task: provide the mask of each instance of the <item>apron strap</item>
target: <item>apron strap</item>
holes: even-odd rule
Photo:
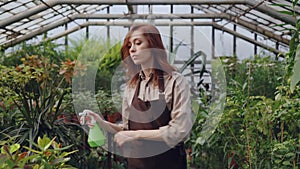
[[[163,71],[159,70],[158,77],[158,82],[159,92],[160,94],[164,93],[165,90],[164,81]]]
[[[136,88],[134,95],[134,97],[138,97],[139,93],[141,80],[142,80],[140,76],[138,79],[138,80]]]

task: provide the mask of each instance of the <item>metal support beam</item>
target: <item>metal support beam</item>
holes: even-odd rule
[[[170,5],[174,4],[181,5],[185,4],[190,5],[201,5],[224,4],[246,4],[252,6],[256,5],[257,1],[241,0],[212,0],[214,1],[208,0],[150,0],[146,1],[142,0],[75,0],[77,1],[71,0],[48,0],[45,5],[44,3],[23,12],[15,15],[0,22],[0,28],[3,28],[13,23],[21,20],[43,11],[49,8],[57,5],[66,4],[73,4],[78,5],[87,4],[110,5],[139,5],[137,4],[144,5]],[[255,8],[263,13],[265,13],[277,19],[293,25],[296,23],[293,17],[279,13],[273,9],[264,4],[263,4]]]
[[[257,6],[255,9],[272,17],[285,22],[286,23],[293,25],[295,25],[295,19],[291,16],[282,14],[275,10],[271,8],[264,4],[260,4],[262,5]],[[250,0],[246,1],[247,4],[251,6],[256,6],[257,2],[258,1],[253,0]]]
[[[147,0],[149,1],[141,0],[75,0],[77,1],[71,0],[57,0],[58,2],[56,3],[61,4],[99,4],[104,5],[102,4],[109,5],[140,5],[138,4],[145,5],[159,5],[184,4],[190,4],[188,5],[195,4],[241,4],[245,3],[246,0],[212,0],[214,1],[208,0]],[[56,0],[52,0],[50,1],[54,1]]]
[[[195,47],[195,42],[194,35],[195,37],[194,32],[194,26],[192,25],[191,24],[190,37],[191,45],[190,43],[191,48],[190,52],[190,56],[193,56],[195,52],[194,53]],[[195,71],[195,67],[194,63],[191,63],[190,68],[192,73],[193,72]],[[191,78],[191,82],[195,83],[193,82],[195,82],[194,76],[189,77]],[[189,13],[193,14],[194,13],[194,9],[191,5],[191,12]],[[194,19],[191,19],[191,22],[194,22]]]
[[[248,22],[230,15],[230,14],[225,13],[222,13],[218,14],[155,14],[151,16],[151,18],[158,19],[210,19],[219,18],[228,20],[233,21],[233,22],[251,30],[252,31],[257,32],[268,37],[276,40],[285,44],[289,44],[289,40],[277,35],[272,32],[253,24],[253,23]],[[126,15],[126,16],[118,14],[102,15],[104,14],[78,14],[70,18],[77,19],[83,19],[87,18],[94,19],[126,19],[130,18],[139,19],[145,19],[149,18],[149,14],[144,14]]]
[[[255,44],[274,53],[276,54],[283,53],[278,50],[270,46],[264,44],[260,42],[254,40],[244,35],[238,33],[234,31],[227,28],[225,28],[222,26],[215,23],[212,25],[217,29],[224,31],[235,36],[244,40],[253,44]]]
[[[107,21],[102,21],[94,22],[90,21],[82,24],[80,26],[76,26],[66,31],[56,35],[56,36],[51,37],[51,40],[54,40],[62,37],[68,34],[72,33],[81,29],[87,26],[108,26],[106,25],[113,26],[124,26],[128,27],[132,25],[132,23],[124,21],[117,21],[119,22],[114,21],[106,22]],[[185,22],[179,21],[181,22],[173,21],[168,23],[164,22],[155,22],[155,25],[158,26],[193,26],[191,25],[198,26],[210,26],[214,25],[210,22]],[[145,22],[140,22],[143,23]]]
[[[173,52],[174,52],[173,49],[173,44],[174,46],[173,40],[172,36],[173,38],[173,25],[170,25],[169,28],[170,33],[169,40],[170,51]],[[173,16],[174,9],[173,5],[170,6],[170,11]],[[170,21],[171,22],[174,20],[171,18]]]
[[[64,42],[65,44],[64,43],[65,47],[65,51],[69,52],[68,51],[68,35],[65,36],[65,40]],[[65,26],[65,31],[68,30],[68,23],[66,23]]]
[[[276,49],[279,50],[279,44],[280,43],[276,42]],[[279,56],[280,55],[276,55],[275,59],[278,60]]]
[[[89,33],[90,35],[89,31],[89,27],[87,25],[86,30],[86,39],[89,39]],[[86,19],[86,22],[90,21],[88,20],[90,19]]]
[[[68,16],[72,19],[87,19],[85,18],[94,19],[116,19],[120,20],[125,19],[149,19],[150,16],[152,20],[153,19],[200,19],[219,18],[225,18],[229,19],[231,18],[228,14],[224,13],[219,13],[217,14],[124,14],[126,15],[122,14],[75,14],[71,16]]]
[[[215,24],[215,19],[213,19],[213,22],[211,26],[212,28],[212,33],[211,31],[212,35],[211,33],[212,37],[211,35],[212,43],[211,51],[212,55],[212,59],[215,58],[215,27],[212,25]]]
[[[195,39],[194,35],[195,35],[194,27],[192,24],[191,29],[191,38],[190,36],[191,40],[191,57],[195,52],[194,53],[195,48]],[[194,13],[194,9],[195,8],[191,7],[191,13]],[[192,17],[191,22],[194,22],[194,20]]]
[[[170,26],[168,25],[177,26],[212,26],[213,29],[218,29],[227,32],[227,33],[235,35],[235,36],[254,44],[259,46],[263,48],[273,52],[277,54],[282,53],[282,52],[272,47],[266,45],[262,43],[256,41],[248,37],[241,34],[235,32],[227,28],[223,28],[222,25],[218,25],[217,23],[211,22],[181,22],[176,22],[174,21],[170,23],[160,22],[155,23],[155,25],[160,26]],[[46,40],[54,40],[62,37],[86,27],[89,26],[93,25],[94,26],[102,26],[106,25],[113,26],[129,26],[132,24],[129,22],[105,22],[107,21],[99,22],[93,22],[89,21],[89,22],[84,23],[79,26],[74,27],[66,31],[59,34],[48,39]],[[11,43],[13,44],[17,44],[19,42],[12,41]]]
[[[254,48],[254,55],[257,55],[257,45],[255,43]],[[258,34],[254,33],[254,40],[257,41],[257,35]]]
[[[233,55],[236,56],[237,52],[236,53],[237,49],[236,51],[237,44],[236,41],[237,43],[237,39],[235,35],[233,35]],[[233,29],[236,33],[236,25],[233,25]]]
[[[145,19],[150,16],[146,14],[120,15],[122,14],[76,14],[66,18],[62,19],[56,22],[43,27],[43,28],[39,29],[36,31],[27,34],[8,42],[3,45],[8,47],[29,39],[33,37],[48,31],[57,27],[62,26],[65,24],[77,19],[88,19],[86,18],[93,19],[120,19],[118,18],[127,19],[133,18],[138,19]],[[282,37],[260,27],[252,24],[248,22],[242,20],[231,16],[230,15],[225,13],[220,13],[222,14],[179,14],[175,15],[171,14],[157,14],[153,15],[153,18],[158,19],[184,19],[188,18],[193,19],[206,19],[211,18],[209,19],[220,18],[230,20],[232,20],[238,24],[244,27],[249,29],[254,32],[256,32],[275,40],[288,45],[289,44],[289,40]]]
[[[110,31],[110,26],[106,26],[107,31],[106,35],[107,33],[107,39],[110,39],[111,34]],[[110,8],[107,8],[107,14],[111,13],[110,12]],[[107,19],[108,23],[110,20],[111,19]],[[110,41],[109,42],[110,44]]]

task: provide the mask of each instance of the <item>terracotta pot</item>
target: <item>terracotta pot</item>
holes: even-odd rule
[[[57,116],[57,119],[63,119],[64,124],[65,123],[69,123],[71,121],[70,116],[63,114],[61,114]]]
[[[106,115],[107,119],[107,121],[112,122],[110,123],[115,123],[120,120],[121,120],[121,114],[118,112],[113,112],[115,113],[111,113]]]
[[[79,121],[78,117],[75,113],[74,115],[73,113],[71,121],[74,123],[79,124],[80,124]]]

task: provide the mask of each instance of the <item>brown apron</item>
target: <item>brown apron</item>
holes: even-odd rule
[[[179,143],[178,145],[171,149],[165,142],[161,141],[137,140],[136,144],[132,143],[132,147],[133,151],[137,154],[136,158],[131,156],[128,160],[128,169],[186,169],[187,165],[186,160],[186,154],[183,142]],[[164,85],[164,80],[161,72],[158,79],[159,95],[159,100],[149,101],[143,101],[138,98],[140,87],[141,78],[139,79],[130,109],[131,109],[129,117],[128,126],[128,130],[148,130],[157,129],[162,126],[168,125],[168,124],[171,119],[171,111],[167,109],[164,93],[165,88]],[[163,151],[157,154],[157,150]],[[145,158],[140,156],[146,154]]]

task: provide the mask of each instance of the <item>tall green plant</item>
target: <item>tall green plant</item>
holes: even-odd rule
[[[264,96],[271,98],[274,98],[276,90],[276,87],[281,84],[280,78],[285,74],[284,67],[285,65],[283,61],[274,60],[270,57],[255,56],[253,59],[246,59],[239,62],[236,57],[222,57],[222,61],[226,72],[226,77],[227,81],[228,89],[232,89],[237,83],[243,85],[248,90],[244,90],[244,94],[250,96],[255,96],[259,95]]]
[[[72,70],[67,70],[72,68],[72,62],[63,62],[60,66],[63,68],[60,70],[59,65],[52,63],[47,58],[34,55],[28,57],[22,58],[22,64],[15,67],[13,66],[0,66],[0,88],[1,100],[6,106],[0,114],[5,116],[3,117],[10,117],[3,121],[2,120],[1,132],[11,136],[19,136],[16,140],[19,144],[33,147],[32,142],[24,142],[27,140],[36,141],[38,137],[46,134],[51,137],[57,136],[58,140],[65,145],[69,145],[73,144],[75,148],[80,148],[84,145],[80,138],[83,130],[76,120],[77,116],[74,113],[74,109],[69,105],[72,105],[72,100],[68,96],[71,92],[68,79],[70,78]],[[65,116],[66,114],[70,116],[75,115],[75,120],[71,121]],[[78,159],[81,158],[79,153],[75,153],[71,156]],[[4,139],[3,135],[0,135],[2,139]],[[68,65],[68,66],[61,66],[61,65]]]
[[[80,81],[79,77],[73,77],[73,82],[75,81],[76,88],[81,88],[84,90],[98,90],[102,89],[108,92],[111,88],[111,79],[114,74],[117,67],[120,66],[121,62],[120,49],[121,51],[121,44],[122,43],[118,42],[113,45],[111,45],[110,39],[106,40],[101,39],[97,38],[86,39],[83,36],[82,38],[71,40],[72,44],[68,49],[68,55],[77,58],[78,62],[87,68],[82,72],[86,75],[80,77],[81,79]],[[94,87],[84,85],[91,83],[95,83]],[[79,84],[81,80],[84,84],[80,84]]]
[[[97,84],[95,88],[97,89],[95,90],[100,90],[102,89],[108,92],[112,90],[111,89],[112,78],[117,69],[121,64],[121,53],[120,55],[121,47],[121,42],[118,42],[108,49],[108,51],[101,57],[98,70],[96,77],[96,82]]]
[[[296,50],[294,62],[295,62],[292,70],[292,74],[290,80],[291,78],[290,89],[293,93],[295,89],[295,86],[299,83],[300,79],[300,72],[299,74],[300,70],[300,44],[298,44],[298,46]]]
[[[293,0],[292,4],[292,8],[293,12],[291,13],[286,13],[289,15],[293,17],[295,21],[295,24],[293,29],[290,29],[292,36],[290,43],[290,49],[288,54],[288,64],[289,62],[288,71],[288,78],[289,76],[291,81],[290,83],[290,87],[291,91],[293,91],[297,83],[299,82],[300,78],[299,72],[300,68],[300,32],[300,18],[298,18],[298,16],[296,8],[298,1],[299,0]]]
[[[290,85],[290,89],[292,93],[300,80],[300,73],[299,75],[300,67],[300,20],[297,9],[296,9],[298,2],[298,0],[293,0],[291,6],[286,4],[273,4],[276,6],[287,7],[292,9],[292,11],[282,10],[284,11],[279,11],[280,13],[288,15],[294,18],[295,23],[290,28],[286,28],[284,29],[290,31],[292,35],[289,46],[289,51],[286,55],[287,67],[287,71],[286,78],[283,79],[288,82]],[[286,25],[288,24],[284,24],[282,25]]]
[[[288,86],[282,86],[276,81],[283,76],[284,65],[283,62],[274,62],[267,59],[269,58],[259,58],[257,57],[253,60],[249,60],[239,63],[232,64],[229,60],[227,64],[232,66],[226,67],[227,72],[232,72],[232,74],[227,73],[228,87],[226,106],[221,121],[218,125],[217,129],[205,144],[201,145],[200,140],[194,138],[201,138],[200,130],[202,130],[201,125],[204,121],[206,117],[202,114],[198,114],[200,118],[198,118],[192,131],[190,141],[193,148],[192,153],[193,161],[193,165],[199,167],[212,169],[217,168],[240,168],[259,169],[300,168],[299,158],[300,159],[299,149],[300,147],[299,137],[300,125],[300,116],[299,112],[300,108],[300,98],[299,87],[296,86],[293,94],[289,93]],[[275,87],[282,92],[279,97],[278,91],[273,96],[266,95],[266,92],[252,91],[260,84],[267,89],[267,87],[271,88],[270,82],[276,84],[271,90],[275,92]]]
[[[198,80],[193,87],[193,93],[192,108],[196,115],[195,122],[193,126],[191,135],[185,145],[191,150],[191,155],[190,166],[198,167],[203,168],[221,168],[223,163],[222,162],[222,156],[217,146],[213,151],[209,148],[210,144],[214,146],[214,142],[216,138],[212,133],[213,133],[221,117],[223,111],[224,101],[226,94],[225,87],[223,86],[225,78],[223,73],[223,68],[218,60],[216,61],[212,61],[212,71],[208,71],[206,68],[206,54],[201,51],[198,51],[187,60],[184,64],[178,71],[183,72],[190,68],[192,72],[184,74],[186,76],[192,76],[197,78]],[[195,61],[200,58],[200,68],[197,70],[190,66],[195,64]],[[212,82],[211,84],[204,84],[204,75],[207,75],[211,78]]]

